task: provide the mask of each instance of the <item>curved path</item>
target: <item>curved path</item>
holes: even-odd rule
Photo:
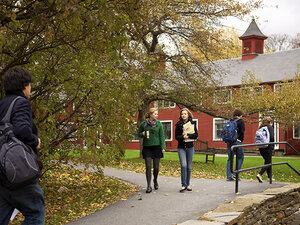
[[[180,186],[180,178],[159,176],[158,181],[159,185],[159,189],[149,194],[145,194],[145,188],[146,182],[145,175],[138,173],[111,168],[104,168],[104,172],[105,176],[113,177],[141,186],[140,191],[137,193],[128,197],[127,201],[120,201],[103,209],[95,213],[68,224],[73,225],[172,225],[182,223],[188,220],[196,220],[206,212],[214,209],[221,204],[231,201],[237,197],[235,193],[235,182],[229,182],[225,180],[215,179],[191,179],[192,192],[179,193]],[[265,183],[258,183],[257,179],[252,182],[245,180],[240,180],[239,185],[240,195],[263,192],[265,189],[283,186],[287,184],[275,182],[273,184]]]

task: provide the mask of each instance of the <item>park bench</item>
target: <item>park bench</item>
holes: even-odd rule
[[[206,163],[210,161],[210,162],[214,163],[215,159],[215,151],[213,149],[209,149],[208,147],[208,143],[207,141],[203,141],[198,139],[194,141],[194,146],[195,154],[205,154],[206,156],[206,161],[205,161]],[[209,156],[211,156],[211,159],[209,159]]]

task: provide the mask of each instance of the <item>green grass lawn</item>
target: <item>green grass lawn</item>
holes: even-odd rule
[[[199,154],[194,155],[193,163],[192,178],[226,179],[226,174],[227,156],[216,156],[214,165],[212,162],[205,163],[205,155]],[[128,170],[144,173],[145,169],[144,160],[139,158],[139,150],[126,150],[125,156],[120,163],[114,162],[109,165],[112,167]],[[160,168],[160,174],[162,175],[173,176],[180,177],[180,168],[178,155],[177,153],[165,152],[164,157],[161,161]],[[300,182],[300,176],[294,172],[291,168],[286,165],[279,165],[277,166],[273,166],[272,171],[273,178],[277,181],[286,182]],[[287,162],[299,172],[300,172],[300,157],[273,157],[273,163],[283,162]],[[264,161],[262,157],[257,157],[245,156],[244,162],[242,168],[247,168],[259,166],[264,164]],[[239,173],[242,179],[256,179],[256,176],[260,169]],[[263,179],[266,179],[267,176],[265,172]]]

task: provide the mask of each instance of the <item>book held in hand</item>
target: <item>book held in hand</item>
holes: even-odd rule
[[[194,134],[195,132],[194,124],[192,124],[189,120],[189,122],[183,125],[183,129],[185,133],[186,132],[188,134]],[[194,139],[185,139],[184,142],[190,142],[194,141]]]

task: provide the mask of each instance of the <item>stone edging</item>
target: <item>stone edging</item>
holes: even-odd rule
[[[299,211],[300,203],[300,182],[295,184],[291,184],[278,188],[270,188],[261,193],[253,194],[249,194],[237,198],[229,203],[223,204],[216,208],[215,210],[208,212],[198,219],[203,221],[222,224],[235,225],[244,224],[242,225],[265,224],[292,224],[295,219],[295,213]]]

